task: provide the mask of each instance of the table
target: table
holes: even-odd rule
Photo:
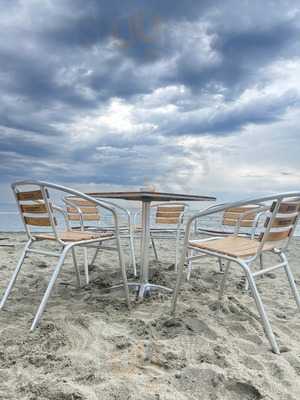
[[[171,291],[171,289],[163,286],[152,284],[149,281],[149,258],[150,236],[150,206],[152,201],[157,201],[161,202],[168,201],[215,201],[216,197],[206,196],[192,195],[147,191],[134,191],[130,192],[104,192],[88,193],[88,195],[100,198],[123,199],[131,201],[138,201],[142,202],[142,227],[141,250],[141,281],[139,282],[129,283],[129,286],[134,286],[139,288],[138,297],[141,299],[153,289],[161,289]]]

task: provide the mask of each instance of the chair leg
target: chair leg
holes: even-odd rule
[[[127,305],[130,310],[131,307],[129,293],[128,285],[127,280],[126,267],[124,262],[122,250],[119,238],[118,237],[116,238],[117,244],[117,248],[119,260],[120,267],[122,275],[124,288]]]
[[[89,282],[89,271],[88,254],[88,250],[85,246],[83,250],[84,252],[84,270],[86,283],[88,286]],[[98,250],[97,248],[95,254],[96,254]],[[94,260],[94,257],[93,258]]]
[[[231,261],[228,261],[226,265],[222,279],[220,286],[220,288],[218,298],[219,305],[220,307],[225,291],[226,286],[225,288],[226,281],[228,277],[228,274],[230,266]],[[220,257],[219,260],[220,262]]]
[[[218,260],[219,268],[220,272],[224,272],[224,270],[221,258],[218,258]]]
[[[296,302],[296,304],[299,310],[300,310],[300,298],[298,290],[296,286],[294,278],[288,262],[286,256],[282,253],[279,255],[286,264],[284,267],[289,283],[290,284],[291,290]]]
[[[93,256],[91,260],[90,264],[93,265],[98,255],[100,248],[101,244],[100,243],[99,247],[97,247]]]
[[[185,261],[186,255],[186,249],[183,250],[181,254],[180,261],[178,265],[177,279],[173,294],[171,306],[171,314],[174,314],[176,310],[177,300],[181,284]]]
[[[137,275],[136,260],[135,255],[134,242],[132,233],[129,232],[129,241],[130,251],[131,263],[133,267],[133,271],[135,278]]]
[[[192,270],[193,269],[192,260],[188,258],[193,256],[194,253],[193,250],[190,250],[190,253],[187,257],[188,259],[187,274],[187,281],[189,281],[191,276]],[[189,249],[187,252],[188,252],[189,254]]]
[[[263,266],[263,254],[261,253],[259,257],[260,266],[260,270],[261,269],[265,268]]]
[[[0,304],[0,308],[1,310],[4,306],[8,298],[15,283],[20,270],[24,261],[27,251],[29,248],[32,242],[32,240],[29,240],[26,245],[20,258],[14,272],[10,281],[7,287],[3,297]]]
[[[243,269],[246,274],[247,279],[258,310],[266,336],[270,342],[273,352],[280,355],[280,351],[274,334],[266,312],[262,301],[259,293],[253,276],[250,270],[246,264],[242,262],[237,262]]]
[[[249,283],[248,279],[246,279],[245,284],[245,291],[248,292],[249,290]],[[251,265],[250,261],[248,264],[248,268],[250,269]]]
[[[154,240],[152,236],[153,235],[150,235],[151,241],[152,246],[155,257],[155,260],[158,261],[159,261],[158,255],[155,244]]]
[[[49,298],[53,289],[54,285],[61,270],[64,261],[68,251],[71,247],[66,247],[63,251],[61,255],[54,271],[51,278],[42,300],[35,316],[30,330],[33,331],[36,327],[40,320],[47,304]]]
[[[177,272],[178,268],[178,258],[180,239],[180,233],[181,233],[179,229],[177,229],[176,237],[175,254],[175,272]]]
[[[75,269],[77,281],[77,284],[79,288],[81,287],[80,272],[77,262],[76,257],[76,255],[74,247],[72,247],[72,254],[73,262]]]

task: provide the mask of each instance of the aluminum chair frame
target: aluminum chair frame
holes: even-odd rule
[[[197,219],[195,219],[194,224],[194,234],[204,234],[209,236],[218,237],[224,237],[235,234],[243,235],[252,239],[254,239],[255,235],[260,219],[265,213],[268,209],[270,208],[262,204],[252,204],[256,207],[251,210],[246,211],[241,213],[237,220],[235,225],[232,231],[232,224],[230,225],[224,221],[224,214],[222,220],[222,227],[231,226],[231,231],[212,230],[204,228],[199,228],[197,224]],[[245,220],[247,216],[252,214],[255,212],[256,214],[253,219],[252,226],[244,225],[249,228],[250,232],[240,232],[240,228],[244,227],[243,220]],[[189,280],[192,272],[193,248],[190,251],[188,266],[187,276],[187,280]],[[221,260],[222,259],[218,258],[219,270],[222,274],[224,271],[224,265]],[[263,258],[261,253],[259,261],[262,269],[263,267]],[[246,289],[248,289],[248,282],[246,282]],[[231,211],[227,207],[225,211]],[[208,209],[217,206],[215,205],[206,209]],[[194,241],[190,240],[190,244]],[[194,240],[197,242],[200,240]],[[205,254],[202,255],[205,256]]]
[[[227,261],[224,275],[221,283],[218,300],[220,305],[224,294],[225,285],[229,269],[231,263],[237,264],[245,274],[247,280],[259,314],[265,334],[270,343],[273,352],[280,355],[280,350],[278,345],[262,300],[256,285],[255,278],[269,272],[280,268],[284,269],[293,295],[298,309],[300,312],[300,298],[288,260],[284,252],[293,236],[299,217],[299,207],[292,227],[286,240],[280,245],[276,242],[272,250],[268,250],[279,256],[280,260],[278,264],[260,270],[256,272],[251,272],[251,264],[264,253],[264,245],[269,242],[267,239],[280,207],[281,203],[297,198],[297,202],[299,202],[300,192],[287,192],[274,195],[238,201],[230,204],[216,205],[190,217],[187,222],[183,248],[179,265],[177,279],[173,295],[171,307],[171,313],[175,314],[179,291],[181,286],[183,275],[184,265],[187,260],[187,251],[191,247],[189,239],[191,230],[194,223],[195,219],[205,216],[224,211],[228,208],[235,207],[239,207],[243,205],[273,201],[275,205],[275,207],[270,214],[269,219],[256,252],[253,256],[247,258],[233,257],[222,253],[201,248],[199,248],[200,257],[204,254],[210,256],[221,258]],[[214,238],[209,238],[208,241]],[[218,239],[225,239],[221,237]]]
[[[90,196],[73,189],[63,186],[43,181],[26,180],[13,183],[11,186],[15,196],[28,239],[21,256],[19,260],[3,296],[0,305],[0,311],[4,307],[9,296],[12,290],[22,266],[25,258],[29,254],[38,254],[56,257],[58,261],[55,267],[46,290],[37,311],[31,326],[31,332],[35,329],[39,322],[45,309],[57,279],[61,271],[65,258],[71,249],[78,285],[80,288],[80,272],[76,261],[75,248],[77,246],[82,247],[99,242],[114,240],[116,244],[121,272],[122,274],[124,291],[128,308],[130,308],[130,302],[126,271],[120,240],[119,224],[117,211],[111,206]],[[67,230],[65,233],[71,231],[66,218],[64,210],[59,207],[53,205],[51,201],[48,197],[48,189],[52,189],[67,194],[76,196],[94,203],[98,207],[102,207],[112,214],[114,225],[114,234],[106,237],[99,237],[86,240],[67,241],[60,239],[60,233],[57,229],[54,212],[54,210],[63,214]],[[41,249],[35,249],[31,248],[32,244],[38,241],[43,241],[38,239],[39,233],[33,231],[23,214],[22,207],[19,202],[18,193],[26,193],[19,190],[19,187],[28,187],[28,186],[37,188],[42,194],[42,201],[47,211],[42,213],[46,215],[50,222],[48,227],[51,229],[52,241],[58,243],[61,247],[61,251],[49,251]],[[31,189],[28,193],[33,193]],[[28,200],[32,201],[32,197]]]
[[[132,217],[130,211],[123,207],[113,202],[101,199],[102,204],[106,204],[116,210],[125,214],[127,221],[127,227],[121,226],[119,227],[120,233],[120,238],[129,238],[130,258],[130,264],[133,268],[133,273],[135,277],[137,276],[136,261],[134,245],[134,241],[132,223],[131,224]],[[80,230],[90,231],[89,230],[95,231],[111,230],[115,229],[111,226],[106,226],[104,227],[99,224],[101,219],[100,214],[98,218],[94,220],[89,220],[89,222],[97,222],[98,226],[86,226],[85,221],[86,220],[85,216],[87,215],[71,196],[64,198],[65,204],[75,209],[79,217]],[[89,284],[89,267],[87,247],[84,250],[84,269],[86,281],[86,284]],[[98,255],[101,246],[91,246],[90,244],[89,248],[94,247],[95,251],[90,263],[92,265],[95,261]],[[67,210],[67,218],[70,219],[70,214]]]
[[[175,270],[176,272],[179,260],[179,250],[180,240],[184,232],[183,227],[183,222],[184,216],[189,208],[189,204],[182,202],[160,202],[150,206],[150,210],[154,210],[159,208],[160,207],[164,207],[166,208],[175,206],[182,206],[183,210],[178,216],[178,222],[176,223],[166,224],[169,225],[176,225],[176,228],[164,227],[155,227],[162,224],[156,223],[150,227],[150,237],[151,243],[156,261],[160,261],[159,260],[157,249],[155,243],[155,239],[175,239]],[[142,211],[139,211],[134,214],[133,220],[135,225],[137,219],[140,215]],[[156,210],[155,217],[157,212]]]

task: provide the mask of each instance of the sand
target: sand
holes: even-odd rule
[[[45,400],[195,400],[257,400],[261,399],[296,400],[300,399],[300,319],[283,273],[269,274],[258,281],[275,332],[283,352],[280,356],[273,354],[265,337],[251,296],[243,290],[243,277],[238,269],[233,269],[222,310],[216,310],[217,291],[221,278],[217,264],[213,259],[203,259],[195,268],[189,283],[185,283],[180,296],[176,317],[169,316],[171,295],[160,293],[137,304],[132,293],[133,309],[129,312],[126,307],[122,291],[108,292],[107,287],[120,280],[115,253],[105,252],[92,267],[90,285],[77,289],[71,258],[67,260],[39,327],[34,333],[29,332],[31,322],[55,263],[53,259],[37,256],[27,259],[13,292],[4,310],[0,312],[0,399]],[[0,246],[0,295],[2,295],[26,239],[24,234],[5,234],[0,236],[9,238],[1,243],[16,243],[15,248]],[[170,242],[160,242],[159,252],[163,262],[151,261],[152,280],[161,284],[174,285],[172,246]],[[300,288],[300,275],[299,262],[300,253],[299,240],[294,240],[290,248],[289,256],[296,280]],[[79,260],[82,252],[78,250]]]

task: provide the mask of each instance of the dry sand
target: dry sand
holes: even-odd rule
[[[0,311],[0,399],[45,400],[197,400],[254,400],[263,399],[298,400],[300,396],[300,319],[283,273],[271,274],[258,281],[275,332],[283,351],[280,356],[273,354],[263,332],[252,298],[243,291],[243,277],[237,269],[233,270],[225,301],[220,312],[216,311],[217,290],[221,278],[216,261],[204,258],[195,269],[190,282],[185,284],[180,296],[176,318],[169,315],[170,295],[160,293],[146,300],[141,304],[134,303],[132,311],[127,311],[122,291],[108,294],[106,287],[119,280],[116,254],[106,252],[96,262],[91,271],[91,284],[80,289],[76,288],[76,281],[71,259],[67,260],[39,327],[33,334],[29,332],[30,324],[52,271],[54,260],[37,255],[27,260],[4,311]],[[0,295],[2,295],[26,239],[24,234],[1,234],[17,244],[15,248],[0,247]],[[176,278],[172,266],[171,242],[161,242],[159,249],[163,262],[151,262],[152,281],[173,286]],[[300,254],[299,240],[294,240],[289,253],[292,268],[300,284],[299,258]]]

